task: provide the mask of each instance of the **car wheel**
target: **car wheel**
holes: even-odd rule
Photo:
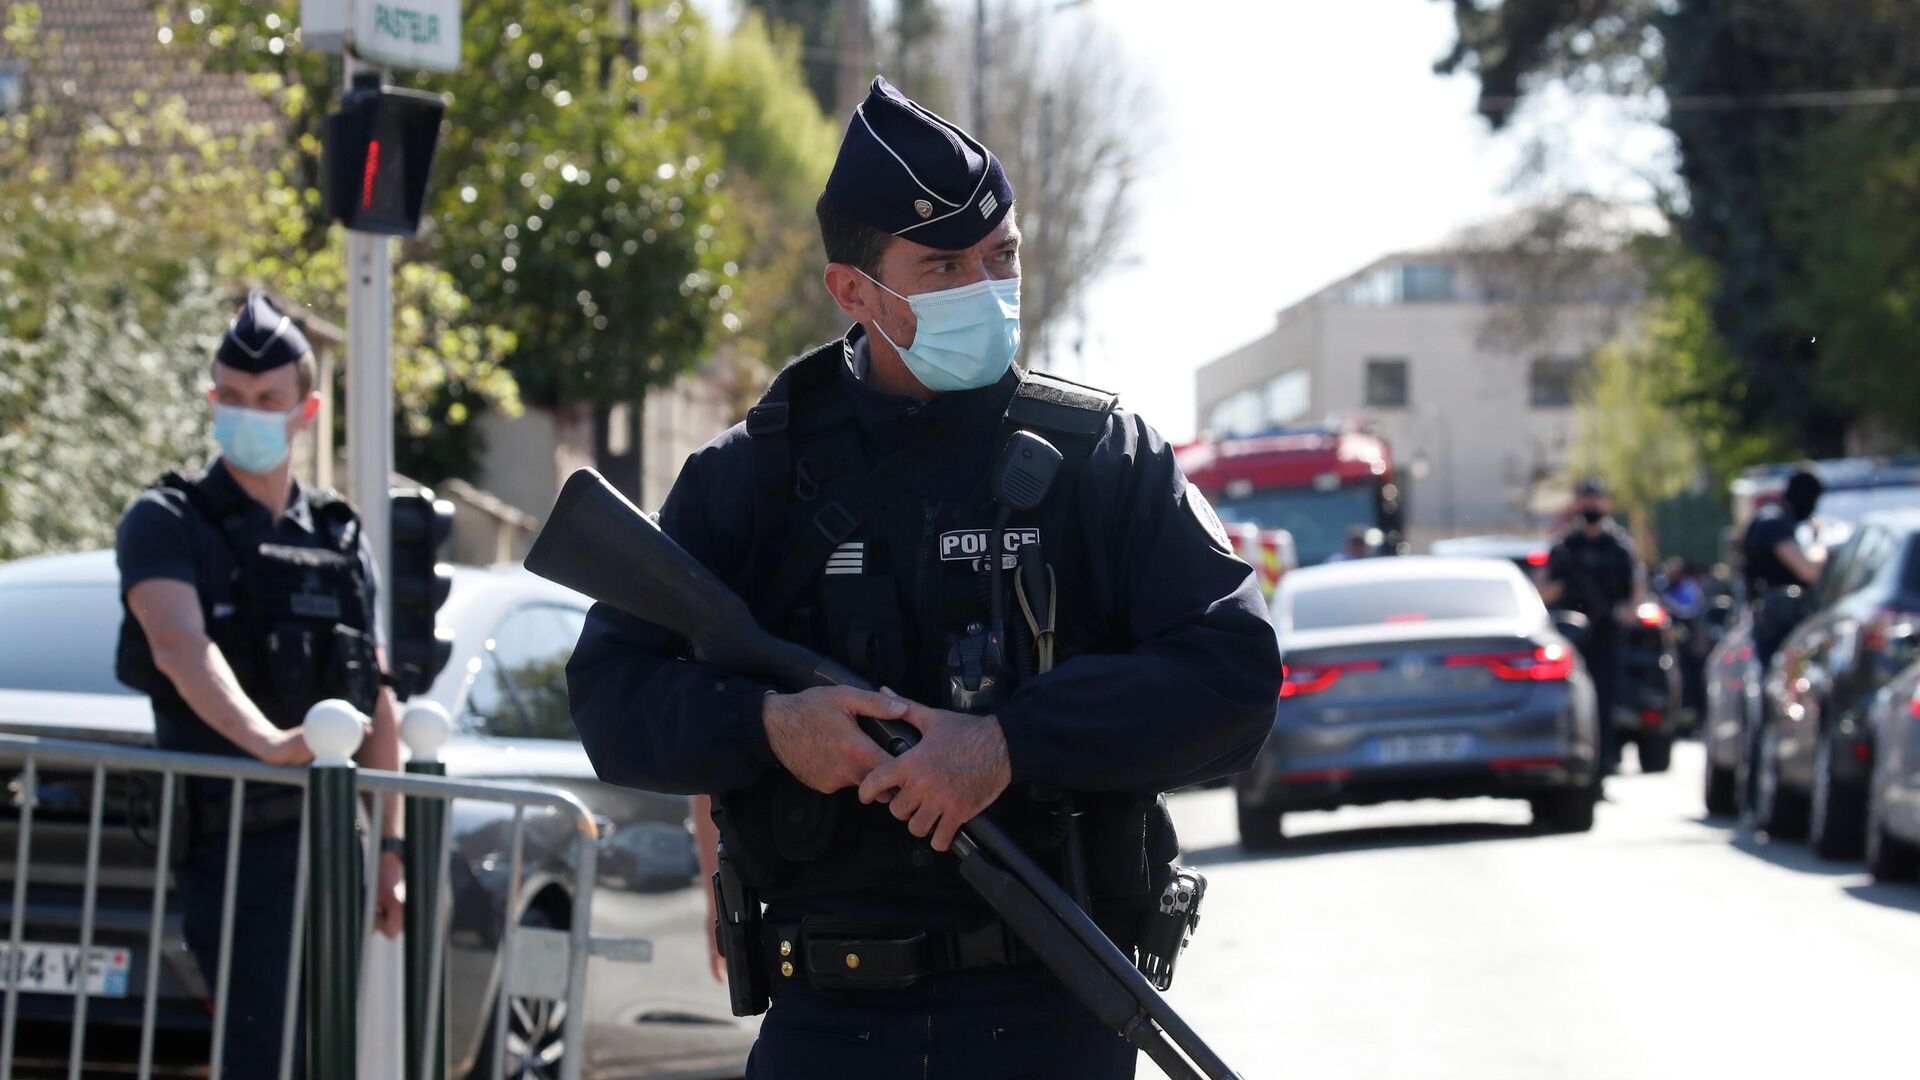
[[[1867,868],[1875,880],[1884,883],[1911,881],[1920,874],[1920,848],[1891,835],[1884,820],[1883,792],[1877,780],[1871,785],[1868,799],[1865,846]]]
[[[1754,815],[1757,828],[1775,839],[1786,840],[1804,837],[1807,824],[1804,797],[1788,790],[1781,781],[1778,764],[1778,738],[1770,728],[1762,733],[1755,769]]]
[[[1283,847],[1284,841],[1281,813],[1261,806],[1236,802],[1238,829],[1242,847],[1248,851],[1270,851]]]
[[[1737,813],[1736,776],[1733,769],[1716,767],[1709,760],[1705,770],[1705,809],[1710,816],[1723,817],[1731,816]]]
[[[1649,733],[1639,737],[1636,750],[1640,767],[1642,773],[1664,773],[1670,768],[1673,743],[1673,737],[1667,734]]]
[[[563,1036],[568,1004],[563,1000],[512,997],[507,1002],[504,1061],[501,1075],[508,1080],[559,1080],[566,1049]],[[491,1065],[496,1053],[494,1045],[493,1008],[491,1001],[483,1019],[485,1035],[470,1080],[488,1080],[492,1076]],[[554,929],[553,920],[540,910],[530,908],[522,915],[519,926]]]
[[[1534,827],[1544,831],[1574,833],[1590,831],[1594,825],[1596,805],[1599,799],[1599,783],[1591,780],[1587,785],[1553,792],[1529,800]]]
[[[1809,799],[1808,840],[1816,854],[1827,859],[1844,859],[1859,856],[1862,847],[1864,806],[1860,793],[1840,783],[1833,776],[1834,752],[1831,737],[1823,737],[1816,751],[1813,788]]]

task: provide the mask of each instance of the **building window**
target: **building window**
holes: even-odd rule
[[[1407,408],[1409,401],[1408,361],[1404,359],[1369,359],[1366,363],[1364,391],[1364,402],[1367,407],[1378,408]]]
[[[1453,267],[1444,263],[1411,263],[1404,266],[1402,288],[1404,302],[1445,302],[1455,300]]]
[[[1208,427],[1214,434],[1221,436],[1238,436],[1254,434],[1264,426],[1262,394],[1259,390],[1243,390],[1215,405],[1209,414]]]
[[[1564,408],[1572,406],[1584,366],[1580,361],[1561,357],[1541,357],[1531,361],[1529,376],[1529,405],[1534,408]]]
[[[1348,286],[1339,296],[1339,302],[1354,305],[1391,305],[1405,303],[1446,302],[1458,299],[1455,286],[1454,266],[1443,262],[1409,262],[1391,264],[1378,269]]]
[[[1284,425],[1298,420],[1309,412],[1311,405],[1311,374],[1303,369],[1284,373],[1271,380],[1265,387],[1265,420],[1272,425]]]

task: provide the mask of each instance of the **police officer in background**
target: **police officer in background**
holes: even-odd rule
[[[313,759],[300,731],[307,709],[324,698],[345,698],[373,719],[359,759],[373,768],[399,767],[393,694],[380,684],[374,610],[375,569],[351,507],[331,493],[309,491],[291,475],[290,443],[313,424],[318,408],[314,358],[300,330],[262,294],[255,291],[233,319],[212,361],[212,429],[221,454],[196,478],[171,473],[135,499],[120,522],[116,547],[125,611],[116,667],[120,680],[152,697],[158,745],[165,750],[253,758],[276,765],[301,765]],[[278,1075],[303,797],[298,789],[249,783],[245,790],[228,989],[224,1062],[228,1075],[249,1080]],[[175,848],[186,939],[212,992],[217,972],[231,784],[192,777],[185,782],[185,835]],[[385,809],[375,924],[391,938],[401,930],[398,800]],[[296,1039],[296,1075],[304,1067]]]
[[[1621,628],[1631,621],[1644,595],[1644,570],[1633,551],[1631,537],[1611,519],[1612,503],[1603,481],[1590,476],[1576,483],[1574,508],[1580,519],[1551,549],[1547,564],[1537,574],[1536,584],[1547,606],[1578,612],[1589,621],[1589,632],[1580,649],[1595,687],[1601,775],[1610,775],[1619,764],[1620,744],[1614,712],[1626,682]]]
[[[770,982],[772,1001],[747,1071],[753,1077],[1130,1077],[1135,1051],[1087,1015],[960,880],[948,848],[962,824],[986,811],[1065,880],[1083,850],[1087,908],[1123,949],[1133,945],[1177,847],[1160,793],[1247,767],[1269,730],[1282,672],[1257,582],[1159,434],[1101,392],[1011,367],[1019,341],[1020,243],[1013,188],[992,152],[879,78],[851,120],[817,212],[827,256],[825,286],[855,327],[787,366],[749,417],[690,457],[660,512],[660,527],[743,596],[767,628],[846,663],[889,691],[819,688],[792,695],[693,659],[685,642],[604,606],[594,608],[568,670],[574,719],[601,778],[635,787],[713,795],[724,859],[766,905],[755,957],[727,957],[732,981],[749,958]],[[1040,433],[1064,453],[1064,471],[1039,509],[1010,516],[991,500],[996,460],[1015,428]],[[892,760],[856,724],[860,716],[905,720],[923,734],[918,747]],[[1002,574],[994,574],[992,532],[1004,525]]]
[[[1763,668],[1793,627],[1802,606],[1797,595],[1787,595],[1789,587],[1809,588],[1818,582],[1823,563],[1801,547],[1796,535],[1800,525],[1811,518],[1824,488],[1817,476],[1803,469],[1790,476],[1779,501],[1760,508],[1742,536],[1742,550],[1747,598],[1753,609],[1756,660]]]

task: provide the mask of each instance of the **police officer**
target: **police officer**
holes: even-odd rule
[[[116,548],[125,608],[117,670],[121,680],[151,696],[160,748],[299,766],[313,759],[300,730],[307,708],[325,698],[344,697],[373,718],[360,760],[372,767],[397,768],[398,746],[393,697],[381,684],[374,640],[374,568],[351,507],[330,493],[309,491],[291,475],[290,443],[313,424],[319,405],[313,356],[301,332],[265,295],[255,291],[232,320],[212,361],[212,430],[221,454],[196,478],[172,473],[136,498],[121,519]],[[245,789],[227,1001],[225,1069],[234,1078],[278,1075],[302,797],[296,788],[250,784]],[[176,867],[186,938],[211,992],[217,973],[231,784],[192,777],[185,784],[184,862]],[[401,926],[398,806],[387,806],[376,905],[376,926],[392,938]]]
[[[1822,562],[1801,548],[1796,535],[1800,524],[1811,518],[1824,488],[1820,480],[1812,473],[1801,469],[1789,478],[1779,500],[1759,509],[1741,539],[1747,598],[1753,608],[1756,659],[1763,668],[1792,628],[1799,605],[1783,591],[1794,586],[1809,588],[1819,580]]]
[[[1611,519],[1612,503],[1603,481],[1590,476],[1576,483],[1574,508],[1580,519],[1554,546],[1536,581],[1543,599],[1549,606],[1575,611],[1588,618],[1589,633],[1580,649],[1595,687],[1602,776],[1610,774],[1618,765],[1620,745],[1614,714],[1626,677],[1622,647],[1622,627],[1631,620],[1644,595],[1644,571],[1633,551],[1631,538]]]
[[[991,151],[878,78],[852,117],[817,211],[827,256],[825,285],[854,328],[787,366],[751,415],[689,458],[660,513],[660,527],[745,597],[768,628],[847,663],[890,691],[819,688],[792,695],[701,662],[681,640],[603,606],[594,608],[568,670],[575,722],[601,778],[637,787],[712,795],[726,859],[766,905],[757,962],[771,982],[772,1003],[748,1067],[749,1077],[1130,1077],[1135,1051],[1091,1019],[959,879],[947,849],[962,824],[986,811],[1063,878],[1082,849],[1089,911],[1123,949],[1133,944],[1176,846],[1160,793],[1248,766],[1270,727],[1282,670],[1256,582],[1200,493],[1185,483],[1166,440],[1104,393],[1011,367],[1019,343],[1020,243],[1013,188]],[[1016,427],[1039,433],[1063,451],[1066,469],[1038,510],[1011,516],[990,497],[996,459]],[[856,726],[860,716],[900,719],[922,732],[918,747],[892,760]]]

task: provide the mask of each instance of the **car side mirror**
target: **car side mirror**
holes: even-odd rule
[[[1920,623],[1909,621],[1895,624],[1886,629],[1889,650],[1902,667],[1920,658]]]
[[[1556,631],[1566,638],[1577,648],[1584,647],[1591,635],[1591,624],[1587,617],[1581,613],[1569,610],[1553,611],[1553,624]]]

